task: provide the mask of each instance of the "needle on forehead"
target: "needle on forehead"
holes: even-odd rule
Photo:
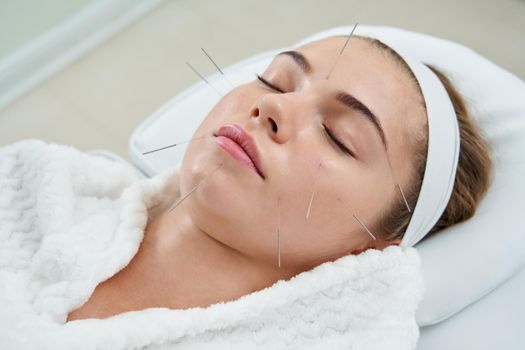
[[[223,77],[229,83],[232,88],[233,86],[233,85],[229,80],[224,73],[216,63],[206,51],[201,46],[201,49],[203,52],[208,58],[216,68]]]
[[[315,181],[313,190],[311,195],[307,212],[306,217],[306,219],[309,219],[311,208],[313,201],[316,189],[319,176],[319,172],[322,164],[322,162],[319,163],[318,173]]]
[[[329,77],[334,69],[339,59],[347,45],[355,30],[358,24],[357,21],[351,32],[346,40],[344,45],[336,58],[326,78],[328,81]]]
[[[204,76],[203,76],[188,62],[186,62],[186,65],[196,74],[209,86],[220,96],[222,97],[222,94],[209,83]]]
[[[169,212],[170,212],[176,207],[179,205],[187,198],[199,188],[204,181],[208,179],[211,175],[223,165],[223,162],[221,162],[219,166],[216,168],[209,174],[203,179],[189,192],[178,200],[168,211]]]
[[[376,240],[376,238],[370,231],[362,221],[357,217],[355,213],[353,213],[353,217],[359,222],[370,236],[375,240]]]
[[[199,137],[195,138],[185,141],[176,143],[163,147],[149,151],[142,153],[142,155],[150,154],[151,153],[166,149],[172,147],[173,147],[186,143],[196,140],[207,138],[211,138],[211,136],[202,136],[204,137]]]

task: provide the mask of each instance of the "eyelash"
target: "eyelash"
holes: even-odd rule
[[[341,142],[334,136],[330,129],[329,129],[323,124],[324,129],[326,133],[333,143],[339,147],[342,151],[350,156],[355,158],[355,156],[351,150],[350,150]]]
[[[335,137],[330,129],[328,129],[323,123],[323,127],[324,129],[326,134],[332,142],[334,144],[342,151],[346,154],[350,155],[350,156],[355,158],[355,156],[352,151],[347,148],[344,144]],[[268,87],[280,93],[285,93],[285,92],[257,74],[256,76],[258,80]]]
[[[281,93],[285,93],[285,91],[277,87],[265,79],[261,77],[261,76],[257,74],[257,79],[263,83],[263,84],[272,89]]]

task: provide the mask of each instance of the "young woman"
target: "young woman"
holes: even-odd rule
[[[105,318],[127,311],[158,307],[181,309],[229,301],[270,286],[280,279],[287,280],[322,263],[371,249],[383,249],[401,242],[417,201],[425,169],[428,136],[426,107],[418,82],[403,59],[387,46],[374,39],[355,36],[350,39],[341,57],[334,61],[347,38],[336,37],[320,40],[278,55],[264,73],[252,82],[236,87],[216,104],[195,133],[195,137],[207,137],[189,144],[180,172],[180,193],[187,194],[198,185],[198,189],[170,212],[167,208],[149,220],[138,252],[125,268],[98,286],[86,304],[68,314],[68,321],[90,318]],[[469,116],[464,102],[444,75],[432,68],[445,87],[455,108],[461,140],[459,158],[453,190],[447,207],[429,234],[472,217],[490,182],[491,164],[487,144]]]

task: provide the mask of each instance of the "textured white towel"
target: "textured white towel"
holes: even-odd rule
[[[34,140],[25,140],[0,149],[0,349],[120,349],[124,348],[179,349],[414,349],[420,334],[414,315],[423,294],[423,282],[419,255],[415,249],[392,246],[381,251],[372,249],[355,256],[347,256],[300,274],[287,281],[280,281],[268,288],[242,297],[235,301],[215,304],[208,307],[179,310],[159,308],[124,313],[104,320],[82,320],[64,323],[68,313],[86,302],[97,285],[125,267],[137,252],[150,214],[156,207],[170,203],[178,195],[178,172],[174,167],[150,179],[138,179],[132,170],[124,165],[83,153],[73,148]]]

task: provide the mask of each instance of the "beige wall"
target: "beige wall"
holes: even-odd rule
[[[101,0],[0,0],[0,61],[38,36],[63,22],[80,11],[85,5]]]
[[[289,45],[315,32],[332,27],[354,23],[397,26],[449,39],[470,47],[494,62],[525,79],[525,0],[441,0],[437,1],[405,0],[388,1],[376,0],[219,0],[167,0],[161,5],[22,97],[0,110],[0,146],[26,138],[37,138],[50,142],[69,144],[81,150],[100,148],[112,151],[126,158],[128,140],[133,130],[156,109],[176,94],[199,79],[184,65],[187,60],[206,74],[214,73],[213,68],[199,49],[203,47],[224,67],[263,51]]]

